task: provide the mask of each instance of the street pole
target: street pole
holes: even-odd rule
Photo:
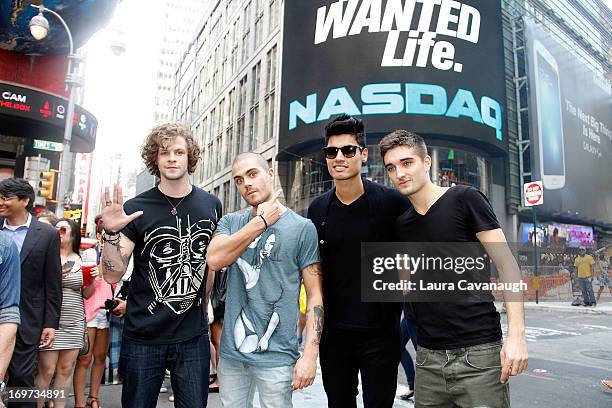
[[[66,82],[69,88],[69,95],[67,113],[64,130],[63,149],[60,159],[59,169],[60,169],[58,190],[57,197],[58,204],[56,210],[56,214],[59,218],[63,217],[64,205],[64,201],[68,185],[68,176],[71,170],[69,156],[71,154],[70,150],[72,133],[72,124],[74,113],[74,101],[76,88],[67,80],[71,74],[70,70],[72,65],[71,61],[69,61],[69,72],[66,77]],[[72,49],[70,58],[72,57]]]
[[[71,153],[70,149],[71,145],[74,109],[74,101],[76,92],[76,88],[82,86],[78,73],[74,74],[73,70],[77,67],[80,60],[78,56],[74,54],[74,47],[73,38],[70,30],[64,19],[56,12],[42,5],[38,6],[31,3],[32,7],[37,9],[42,13],[47,12],[53,15],[60,21],[68,36],[69,42],[68,68],[65,80],[69,93],[68,103],[65,121],[63,141],[63,150],[60,158],[59,171],[59,182],[57,196],[58,203],[56,213],[57,217],[63,217],[64,201],[68,186],[69,175],[71,171],[69,158]]]
[[[538,266],[538,262],[537,239],[537,215],[536,206],[532,206],[532,213],[534,230],[533,235],[533,246],[534,268],[534,278],[537,279],[538,284],[536,288],[536,304],[540,303],[539,302],[539,287]]]

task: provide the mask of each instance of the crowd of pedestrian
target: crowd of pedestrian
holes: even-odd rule
[[[71,219],[59,219],[49,211],[42,211],[37,217],[33,217],[34,189],[25,179],[10,178],[0,181],[0,215],[1,219],[0,248],[4,251],[0,256],[0,265],[3,271],[0,277],[0,327],[2,342],[0,349],[0,388],[13,387],[42,390],[54,389],[63,391],[54,395],[47,404],[59,408],[65,406],[69,390],[74,389],[75,407],[98,407],[98,394],[106,364],[108,348],[108,319],[105,301],[114,298],[111,286],[105,282],[98,266],[98,255],[103,247],[101,242],[86,251],[81,246],[81,227]],[[42,398],[10,401],[9,407],[42,407],[45,403]],[[85,375],[93,354],[94,358],[89,389],[89,397],[85,398]],[[101,238],[103,222],[99,221],[97,232]],[[112,313],[119,313],[122,307],[116,307]]]

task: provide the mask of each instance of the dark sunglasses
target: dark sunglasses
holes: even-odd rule
[[[340,150],[345,158],[351,158],[355,156],[358,149],[360,152],[365,148],[355,145],[347,145],[340,147],[335,147],[329,146],[322,149],[326,159],[336,159],[338,152]]]
[[[67,232],[67,228],[63,226],[61,227],[56,227],[57,231],[61,234],[65,234]]]

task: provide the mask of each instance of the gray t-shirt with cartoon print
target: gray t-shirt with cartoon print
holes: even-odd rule
[[[278,367],[294,364],[299,357],[296,331],[299,313],[299,295],[302,269],[319,261],[319,255],[316,230],[311,221],[287,209],[278,221],[256,238],[234,263],[228,267],[227,290],[223,330],[220,347],[220,356],[224,358],[257,366],[268,367]],[[254,217],[250,208],[246,213],[233,213],[223,216],[217,226],[216,234],[229,235],[236,233]]]

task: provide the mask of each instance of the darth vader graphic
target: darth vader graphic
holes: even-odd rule
[[[146,234],[144,238],[144,245],[141,255],[149,258],[148,273],[149,283],[155,294],[155,299],[148,305],[147,309],[150,314],[155,314],[157,309],[162,305],[168,307],[174,314],[179,315],[185,313],[192,305],[195,299],[201,300],[198,295],[206,270],[206,250],[214,230],[214,221],[209,219],[201,220],[191,224],[190,216],[186,215],[186,226],[179,217],[175,217],[176,227],[168,226],[160,227]]]

